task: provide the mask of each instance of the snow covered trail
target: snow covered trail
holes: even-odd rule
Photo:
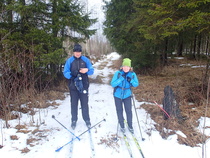
[[[5,128],[5,124],[3,120],[0,120],[0,127],[2,127],[0,133],[0,141],[4,146],[0,150],[0,156],[4,155],[9,158],[15,157],[18,158],[44,158],[48,157],[53,158],[69,158],[70,146],[69,144],[62,148],[59,153],[54,151],[71,140],[71,134],[64,128],[55,121],[52,117],[52,115],[65,126],[70,130],[71,119],[70,110],[70,98],[69,93],[65,93],[66,98],[63,100],[54,100],[60,106],[52,106],[45,109],[34,109],[38,111],[33,117],[28,114],[20,114],[21,118],[19,119],[9,121],[10,127],[9,129]],[[111,158],[128,158],[129,154],[123,141],[121,133],[118,133],[119,139],[117,142],[110,143],[113,137],[116,137],[117,129],[117,118],[113,96],[113,89],[109,83],[111,79],[107,76],[111,76],[116,70],[111,69],[110,67],[114,60],[118,60],[120,56],[116,53],[111,53],[99,61],[94,64],[95,70],[95,74],[91,78],[96,78],[98,74],[103,77],[103,84],[91,83],[89,90],[89,103],[91,123],[93,125],[106,118],[106,122],[102,122],[91,130],[95,150],[96,158],[108,157]],[[133,107],[133,125],[135,133],[145,158],[178,158],[201,158],[201,147],[196,147],[192,148],[188,146],[178,144],[177,139],[177,134],[173,135],[166,139],[162,139],[159,133],[154,126],[155,122],[151,119],[150,115],[143,108],[137,109],[137,116],[138,116],[142,134],[146,141],[142,141],[135,113]],[[75,138],[72,156],[74,158],[90,158],[91,156],[89,137],[88,133],[81,135],[81,140],[79,141]],[[87,128],[81,114],[81,110],[79,110],[78,117],[77,126],[75,130],[75,135],[79,135],[84,132]],[[134,158],[141,158],[141,156],[133,141],[130,142]],[[17,125],[21,125],[25,127],[23,132],[18,132]],[[135,106],[138,107],[144,103],[135,100]],[[209,141],[208,140],[206,146],[207,152],[210,147]],[[30,152],[24,153],[20,153],[23,149]],[[11,136],[16,136],[17,139],[11,139]],[[210,121],[207,121],[207,126],[210,126]],[[210,158],[210,154],[209,152],[208,154],[206,158]],[[179,131],[176,132],[179,134],[184,134]],[[132,139],[128,132],[127,133],[130,139]],[[206,132],[210,133],[207,129]]]

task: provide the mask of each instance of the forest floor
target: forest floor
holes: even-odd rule
[[[207,140],[210,136],[206,136],[202,134],[204,129],[210,128],[209,126],[202,127],[198,127],[199,123],[198,120],[202,117],[210,117],[210,113],[209,106],[207,96],[208,83],[208,79],[205,79],[204,77],[206,73],[206,63],[201,61],[196,61],[188,60],[184,58],[176,58],[172,59],[169,59],[168,66],[165,67],[156,71],[156,74],[152,75],[139,75],[140,86],[134,89],[135,98],[139,101],[145,101],[145,104],[140,107],[144,108],[155,122],[157,123],[156,128],[160,133],[163,138],[167,138],[175,132],[173,131],[180,131],[184,133],[186,137],[179,135],[178,140],[180,144],[184,144],[193,147],[198,146],[198,144],[201,144]],[[164,97],[164,88],[170,85],[175,95],[181,112],[182,120],[175,118],[164,120],[163,114],[162,110],[153,102],[156,102],[160,105],[162,105],[162,101]]]

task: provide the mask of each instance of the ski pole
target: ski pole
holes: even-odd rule
[[[83,134],[87,132],[91,129],[99,124],[103,121],[107,121],[104,119],[102,120],[91,127],[79,135],[78,137],[82,136]],[[62,148],[70,143],[76,139],[77,138],[71,138],[73,139],[59,148],[54,151],[59,152]]]
[[[135,103],[134,101],[132,89],[131,90],[131,96],[133,103],[134,107],[137,120],[139,129],[140,131],[141,137],[143,142],[145,139],[146,138],[143,138],[140,125],[137,113]]]
[[[62,126],[69,132],[79,140],[81,139],[78,137],[72,132],[68,129],[61,123],[56,119],[54,115],[52,115],[53,120],[54,119]]]

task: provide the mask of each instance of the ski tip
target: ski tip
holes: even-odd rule
[[[54,114],[53,116],[52,114],[52,118],[55,118]]]
[[[55,152],[58,152],[63,148],[61,147],[57,149],[56,148]]]

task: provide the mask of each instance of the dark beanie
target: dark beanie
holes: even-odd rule
[[[81,45],[77,44],[75,44],[73,50],[73,52],[82,52],[82,48]]]

